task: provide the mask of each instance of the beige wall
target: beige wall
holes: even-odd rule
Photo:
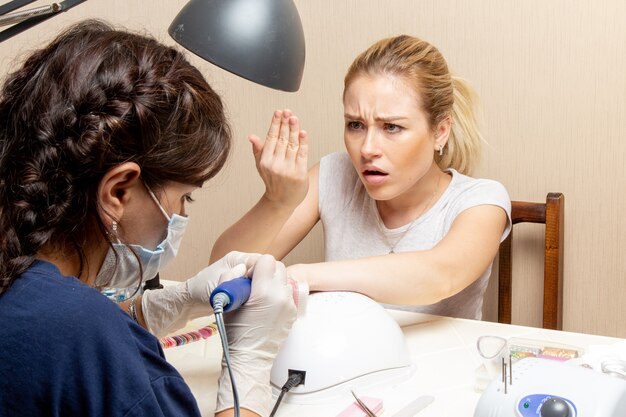
[[[290,107],[300,116],[312,140],[311,164],[327,153],[342,149],[342,77],[353,56],[383,36],[406,33],[427,39],[440,48],[453,71],[471,81],[482,98],[485,135],[489,143],[479,175],[502,181],[513,199],[543,200],[548,191],[561,191],[566,195],[564,329],[626,337],[626,263],[622,255],[626,248],[626,177],[623,172],[626,150],[626,3],[621,0],[589,1],[437,0],[296,0],[304,26],[307,45],[307,64],[301,89],[297,94],[276,92],[240,79],[192,57],[224,98],[235,129],[237,143],[227,168],[199,194],[191,212],[191,226],[179,259],[162,274],[169,279],[183,279],[205,265],[212,242],[224,227],[241,215],[261,195],[263,187],[256,174],[246,135],[252,132],[263,135],[272,109]],[[1,45],[0,73],[5,75],[15,57],[46,40],[65,25],[85,17],[101,17],[132,28],[143,28],[166,43],[173,43],[167,36],[166,27],[185,1],[161,0],[126,1],[92,0]],[[538,230],[530,230],[516,248],[516,273],[527,276],[528,281],[541,277],[541,238]],[[524,324],[539,325],[540,286],[521,287],[515,284],[514,320]],[[323,252],[319,228],[287,258],[287,262],[320,260]],[[487,316],[493,317],[493,305],[487,305]]]

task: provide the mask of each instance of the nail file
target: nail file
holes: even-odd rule
[[[429,395],[425,395],[417,398],[391,417],[414,417],[418,413],[434,401],[434,397]]]

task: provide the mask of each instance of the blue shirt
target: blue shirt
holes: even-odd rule
[[[161,346],[156,338],[136,323],[116,305],[96,290],[82,283],[76,278],[63,276],[55,266],[46,262],[38,261],[18,278],[0,298],[0,416],[54,416],[62,417],[79,416],[102,417],[125,416],[200,416],[194,396],[179,373],[165,360]]]

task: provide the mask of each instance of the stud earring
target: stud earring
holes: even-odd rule
[[[439,156],[442,156],[443,154],[443,145],[439,144],[438,148],[438,152]]]

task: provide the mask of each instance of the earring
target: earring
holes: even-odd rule
[[[443,154],[443,145],[439,144],[438,150],[439,156],[442,156]]]
[[[118,225],[116,221],[112,221],[111,230],[111,235],[112,233],[115,237],[117,235],[117,231]]]

